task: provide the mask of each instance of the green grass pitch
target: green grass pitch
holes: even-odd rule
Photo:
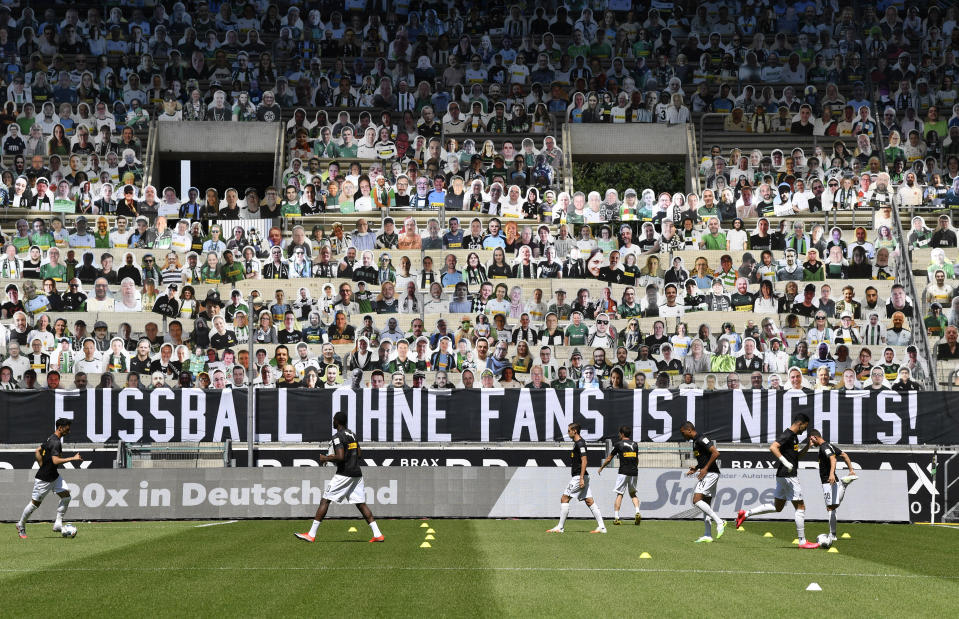
[[[0,616],[28,616],[50,609],[63,616],[284,616],[333,613],[355,616],[592,616],[620,613],[666,616],[749,616],[788,613],[800,616],[947,616],[954,613],[959,587],[955,558],[959,545],[959,530],[911,525],[839,524],[852,538],[836,542],[838,553],[796,549],[794,523],[746,522],[744,532],[729,527],[723,539],[708,545],[691,543],[703,532],[701,521],[646,521],[638,528],[628,520],[605,535],[588,535],[592,520],[569,520],[563,535],[544,534],[556,521],[508,520],[380,520],[386,543],[369,544],[370,530],[362,520],[327,519],[313,545],[296,540],[291,533],[308,529],[309,521],[242,521],[202,527],[196,522],[157,522],[77,523],[79,536],[63,540],[43,521],[28,525],[28,540],[18,540],[12,523],[0,525]],[[824,522],[810,522],[806,530],[811,539],[827,530]],[[435,531],[430,548],[420,548],[427,534],[424,522]],[[823,592],[806,592],[812,581],[821,585]]]

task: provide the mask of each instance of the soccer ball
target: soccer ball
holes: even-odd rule
[[[67,538],[75,538],[77,534],[78,530],[74,525],[70,524],[64,524],[61,529],[61,533],[62,537]]]
[[[817,541],[820,547],[820,548],[827,549],[832,545],[832,541],[831,537],[827,534],[821,534],[817,537]]]

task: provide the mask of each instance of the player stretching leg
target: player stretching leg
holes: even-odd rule
[[[559,522],[556,527],[549,529],[546,533],[563,533],[565,522],[568,516],[570,499],[574,497],[585,502],[596,519],[597,527],[590,533],[606,533],[608,529],[605,528],[600,510],[593,500],[589,485],[589,476],[587,470],[586,441],[580,436],[581,425],[573,423],[568,426],[568,435],[573,441],[573,447],[570,453],[571,467],[571,478],[561,498],[561,510]]]
[[[63,518],[71,500],[70,493],[58,471],[58,467],[68,462],[81,462],[82,458],[79,453],[70,458],[62,458],[62,438],[69,434],[72,420],[61,418],[56,420],[56,430],[44,443],[35,450],[35,457],[39,467],[35,477],[35,481],[31,500],[24,509],[21,518],[17,523],[18,536],[22,539],[27,539],[25,524],[31,515],[41,504],[45,496],[52,491],[60,497],[53,531],[58,532],[62,530]]]
[[[794,416],[791,426],[784,431],[775,442],[770,445],[770,450],[780,463],[777,467],[775,498],[774,504],[764,504],[750,510],[739,510],[736,522],[737,528],[749,517],[772,512],[781,512],[787,500],[792,502],[795,509],[795,522],[800,548],[807,549],[819,548],[816,542],[807,542],[805,536],[805,508],[801,486],[798,479],[798,461],[808,450],[810,445],[808,441],[800,449],[798,435],[806,431],[810,421],[807,415],[800,413]]]
[[[837,446],[825,440],[817,429],[811,429],[808,434],[812,445],[819,447],[819,470],[826,508],[829,513],[829,531],[830,541],[834,543],[837,538],[837,510],[843,499],[847,485],[858,478],[854,475],[847,476],[837,480],[836,475],[837,456],[843,458],[848,469],[851,473],[853,469],[850,457]]]
[[[694,453],[696,460],[696,465],[689,468],[687,476],[692,475],[698,471],[698,480],[693,499],[694,506],[702,512],[705,525],[705,531],[703,536],[694,541],[697,543],[711,543],[713,539],[711,532],[711,521],[716,524],[716,540],[720,539],[724,534],[726,522],[719,517],[711,507],[711,501],[716,491],[720,474],[720,470],[716,462],[719,452],[714,442],[696,431],[694,424],[688,421],[680,427],[681,432],[686,439],[693,441]]]
[[[336,471],[318,507],[309,533],[295,533],[296,538],[309,542],[314,542],[319,527],[326,515],[331,501],[354,503],[371,528],[373,535],[369,542],[383,542],[385,538],[380,531],[372,513],[365,501],[365,486],[360,467],[361,450],[354,433],[346,427],[347,415],[343,412],[337,412],[333,418],[335,433],[331,442],[334,449],[334,455],[320,455],[320,462],[336,462]]]
[[[641,517],[636,489],[638,473],[638,444],[631,439],[631,427],[624,425],[619,428],[619,441],[614,445],[612,450],[597,471],[598,476],[610,462],[614,456],[618,454],[620,458],[620,464],[615,488],[616,496],[614,504],[614,525],[621,525],[619,513],[624,494],[628,492],[636,511],[634,521],[636,525],[640,525]]]

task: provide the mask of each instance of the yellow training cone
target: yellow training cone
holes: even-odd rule
[[[772,538],[774,537],[772,533],[771,532],[767,532],[762,536],[765,538]]]
[[[792,542],[793,545],[798,545],[799,543],[798,537],[796,540],[795,538]]]
[[[836,547],[832,547],[826,552],[833,553],[837,553],[839,552],[837,548]]]
[[[428,523],[424,522],[422,524],[421,522],[420,528],[427,528],[429,527]]]
[[[843,539],[851,539],[851,535],[848,533],[843,533],[840,537]]]
[[[650,559],[652,558],[650,554],[647,552],[642,552],[639,557],[641,559]]]
[[[435,540],[435,537],[432,535],[426,535],[425,538],[427,540]]]
[[[351,526],[348,530],[349,533],[355,533],[359,531],[354,527]]]
[[[428,534],[434,534],[436,533],[434,529],[432,528],[428,528],[426,532]]]
[[[736,529],[739,532],[745,532],[745,528],[741,526]]]
[[[428,542],[424,541],[420,546],[420,548],[431,548],[431,544]]]

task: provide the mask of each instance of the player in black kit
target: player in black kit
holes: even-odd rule
[[[598,476],[611,461],[614,456],[619,456],[620,462],[615,489],[616,497],[614,504],[614,525],[621,525],[619,513],[624,494],[628,492],[636,511],[634,521],[637,526],[641,524],[641,517],[638,498],[636,492],[638,473],[638,443],[631,439],[632,429],[628,426],[624,425],[619,428],[619,441],[614,444],[612,450],[597,471]]]
[[[569,502],[572,497],[585,502],[596,520],[597,526],[591,533],[607,533],[600,510],[593,500],[589,484],[589,476],[587,470],[586,442],[580,435],[581,425],[573,423],[568,425],[568,435],[573,442],[573,446],[570,452],[571,478],[561,498],[561,512],[559,522],[556,527],[549,529],[546,533],[563,533],[565,524],[569,511]]]
[[[817,429],[811,429],[808,433],[812,445],[819,448],[818,460],[820,476],[826,508],[829,514],[830,543],[835,542],[837,535],[837,510],[843,499],[847,486],[859,477],[855,474],[849,456],[837,446],[825,440]],[[836,466],[838,457],[842,457],[850,474],[841,478],[836,478]]]
[[[355,504],[371,528],[373,535],[369,542],[383,542],[385,538],[380,531],[372,513],[366,503],[365,487],[360,466],[361,449],[353,431],[346,427],[347,415],[343,412],[337,412],[333,418],[335,433],[331,441],[334,452],[332,455],[320,455],[320,462],[334,462],[336,466],[336,473],[333,477],[328,488],[324,491],[322,500],[318,507],[309,533],[295,533],[296,538],[309,542],[314,542],[318,529],[328,510],[330,503],[334,501]]]
[[[21,518],[17,523],[18,536],[22,539],[27,539],[25,524],[29,517],[41,504],[45,496],[52,491],[60,497],[56,518],[53,527],[53,531],[58,532],[62,530],[64,516],[70,503],[71,497],[70,493],[58,471],[58,467],[68,462],[81,462],[82,458],[79,453],[70,458],[62,458],[62,438],[69,434],[72,420],[61,418],[56,420],[56,430],[46,441],[35,450],[35,458],[39,466],[36,476],[31,500],[24,509]]]
[[[693,453],[697,463],[686,472],[688,477],[698,472],[698,480],[693,498],[693,505],[702,512],[705,525],[705,531],[703,536],[694,541],[698,543],[711,543],[713,540],[711,528],[713,522],[716,526],[716,534],[715,539],[720,539],[724,534],[726,522],[719,517],[711,507],[711,502],[716,493],[720,471],[716,461],[720,453],[717,448],[715,442],[698,432],[693,423],[687,421],[680,428],[682,435],[688,440],[693,441]]]
[[[807,415],[800,413],[794,416],[791,426],[784,431],[775,442],[770,445],[770,450],[781,463],[777,466],[776,479],[777,483],[774,498],[774,504],[764,504],[750,510],[739,510],[736,523],[737,528],[749,517],[761,514],[782,511],[787,500],[792,502],[795,509],[795,520],[800,549],[814,549],[819,547],[816,542],[807,542],[805,536],[805,508],[801,486],[798,477],[798,461],[808,451],[810,444],[807,439],[801,448],[798,435],[806,431],[810,421]]]

